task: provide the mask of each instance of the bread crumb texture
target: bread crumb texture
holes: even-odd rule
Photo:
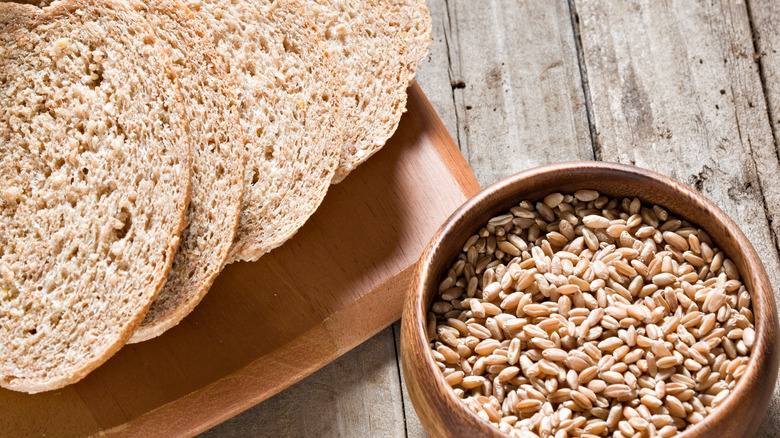
[[[303,4],[296,0],[267,1],[259,0],[233,2],[220,0],[187,0],[186,5],[203,17],[218,53],[222,56],[228,73],[238,86],[241,124],[247,140],[247,163],[240,222],[229,261],[254,260],[285,242],[297,231],[320,204],[326,193],[339,159],[341,147],[342,117],[332,61]]]
[[[315,20],[318,31],[326,43],[329,52],[335,60],[336,72],[343,110],[346,118],[340,161],[332,182],[339,183],[353,170],[380,149],[394,133],[406,108],[407,95],[406,90],[413,80],[418,65],[427,52],[431,41],[431,18],[424,0],[312,0],[307,2]]]
[[[147,19],[169,55],[172,67],[179,78],[186,114],[192,162],[191,197],[185,228],[166,283],[130,342],[139,342],[159,335],[180,322],[204,297],[225,262],[237,228],[243,189],[245,141],[240,127],[235,87],[225,71],[222,61],[207,35],[205,24],[178,0],[145,0],[133,2],[134,7]]]
[[[0,229],[0,387],[29,392],[51,390],[79,380],[118,350],[132,334],[165,280],[184,222],[190,178],[189,153],[178,86],[165,53],[148,24],[127,5],[107,0],[84,2],[64,0],[42,10],[28,5],[0,3]]]

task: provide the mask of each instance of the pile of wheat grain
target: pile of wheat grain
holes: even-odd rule
[[[592,190],[580,190],[573,194],[552,193],[536,204],[526,201],[491,219],[479,232],[468,239],[443,280],[428,315],[427,330],[436,363],[457,396],[481,418],[514,437],[629,437],[672,436],[702,421],[714,409],[726,399],[744,373],[755,338],[751,300],[734,263],[715,247],[707,234],[690,223],[673,217],[663,207],[643,205],[639,199],[611,199]]]

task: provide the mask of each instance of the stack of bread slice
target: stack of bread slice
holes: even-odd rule
[[[255,260],[290,239],[320,205],[328,189],[380,148],[393,133],[405,108],[406,91],[430,42],[430,18],[423,0],[36,0],[29,4],[0,2],[0,192],[0,376],[0,386],[31,393],[55,389],[79,380],[127,343],[151,339],[179,323],[199,303],[226,262]]]

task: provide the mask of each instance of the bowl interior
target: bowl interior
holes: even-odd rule
[[[756,371],[756,362],[764,359],[756,352],[767,348],[767,343],[776,344],[775,329],[777,325],[777,316],[772,294],[765,271],[755,251],[747,239],[731,220],[714,204],[687,186],[659,174],[631,166],[599,162],[581,162],[557,164],[529,170],[500,181],[484,190],[461,207],[439,231],[424,254],[418,272],[417,281],[412,291],[412,305],[405,314],[405,318],[414,320],[418,347],[427,343],[425,336],[425,316],[435,296],[440,281],[468,238],[484,226],[490,218],[509,209],[523,200],[536,201],[553,192],[571,193],[580,189],[594,189],[605,195],[616,198],[637,197],[646,205],[658,204],[678,218],[687,220],[708,233],[716,245],[724,251],[738,267],[744,284],[751,294],[757,336],[747,372],[725,403],[705,419],[696,429],[711,430],[705,423],[716,424],[719,414],[730,409],[744,389],[743,380]],[[460,404],[444,382],[431,355],[424,355],[425,362],[439,381],[437,387],[447,393],[447,397]],[[777,352],[769,360],[774,363],[774,379],[777,373]],[[504,436],[492,427],[483,431],[493,435]],[[467,414],[487,426],[479,417],[462,407]]]

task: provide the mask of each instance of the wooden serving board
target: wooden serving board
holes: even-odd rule
[[[176,327],[156,339],[126,347],[82,381],[58,391],[29,395],[0,389],[0,436],[83,436],[99,434],[118,436],[192,436],[258,403],[292,385],[385,328],[400,317],[403,299],[410,282],[413,269],[426,244],[441,224],[459,205],[480,190],[476,179],[421,89],[415,83],[409,90],[408,110],[388,144],[341,183],[332,187],[318,211],[291,241],[256,262],[228,265],[198,308]]]

